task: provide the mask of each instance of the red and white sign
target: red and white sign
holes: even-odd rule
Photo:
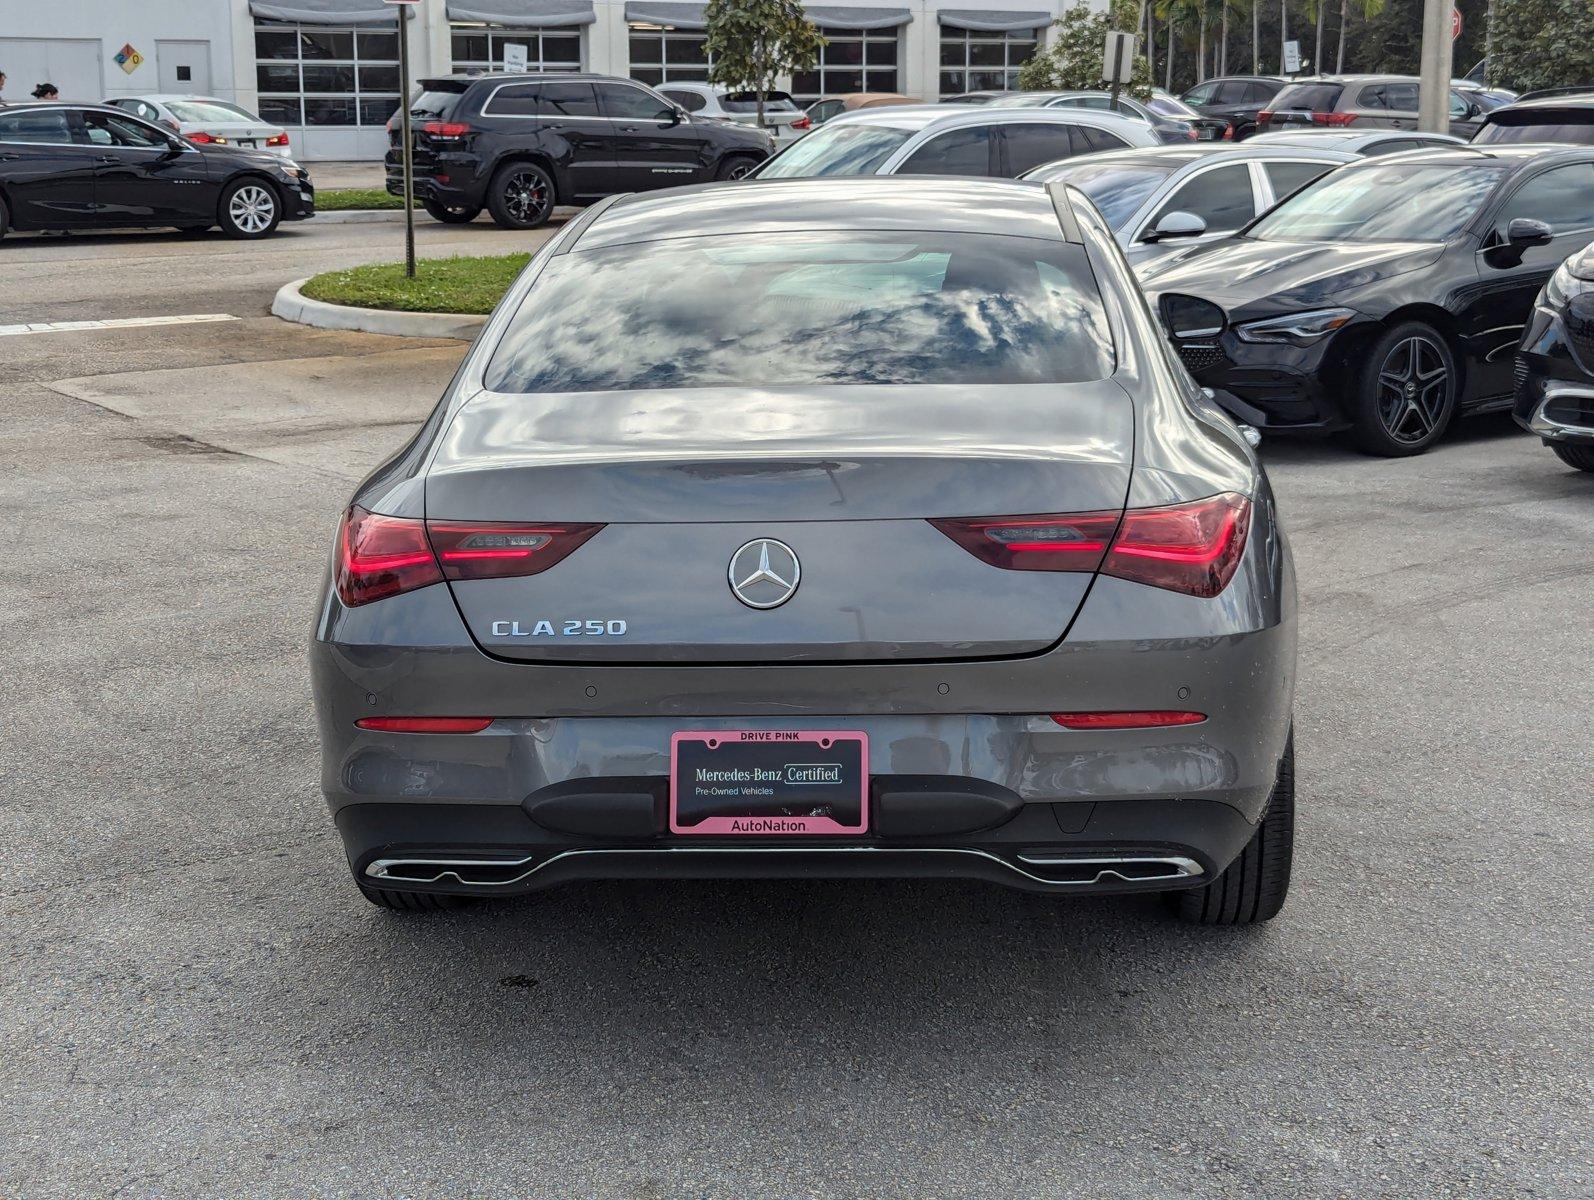
[[[1458,40],[1461,35],[1463,27],[1463,21],[1462,14],[1459,8],[1453,7],[1451,15],[1451,36],[1453,41]]]

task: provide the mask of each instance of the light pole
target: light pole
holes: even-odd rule
[[[1419,129],[1426,132],[1449,132],[1450,86],[1452,75],[1453,25],[1452,0],[1425,0],[1420,58]]]

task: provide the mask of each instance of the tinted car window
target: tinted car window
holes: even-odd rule
[[[1186,102],[1193,105],[1204,105],[1225,102],[1215,98],[1221,94],[1218,83],[1209,83],[1199,85],[1184,95]]]
[[[1284,87],[1274,99],[1273,109],[1325,111],[1333,110],[1343,90],[1342,84],[1303,84]]]
[[[1594,228],[1594,164],[1578,163],[1551,169],[1528,180],[1505,202],[1496,221],[1496,228],[1503,233],[1510,220],[1520,217],[1531,218],[1547,223],[1556,234],[1577,230]]]
[[[448,86],[439,83],[423,84],[423,89],[413,102],[411,108],[411,116],[433,119],[445,119],[452,113],[465,89],[463,85]],[[500,92],[500,98],[505,94]]]
[[[1073,136],[1083,142],[1083,148],[1076,147],[1075,153],[1083,153],[1128,148],[1128,143],[1114,134],[1089,126],[1075,126]]]
[[[1218,87],[1216,97],[1213,103],[1226,105],[1239,104],[1244,102],[1246,91],[1246,84],[1242,81],[1226,81]]]
[[[1266,162],[1263,166],[1276,199],[1281,199],[1330,170],[1333,164],[1308,162]]]
[[[1385,93],[1386,107],[1392,111],[1413,112],[1418,111],[1418,85],[1403,83],[1386,84]]]
[[[1251,104],[1264,104],[1271,100],[1281,89],[1278,85],[1257,81],[1250,81],[1245,86],[1246,90],[1242,103]]]
[[[233,123],[254,119],[244,111],[229,105],[206,101],[170,101],[167,108],[182,122],[203,123]],[[142,105],[134,110],[138,115],[147,117],[147,105]]]
[[[484,110],[488,115],[536,116],[541,88],[537,84],[505,85],[491,95]]]
[[[871,174],[910,138],[912,130],[881,126],[844,123],[827,126],[804,137],[759,170],[758,178],[792,178],[836,175],[843,176]]]
[[[674,114],[668,103],[640,88],[621,84],[600,84],[596,87],[604,115],[612,118],[651,121],[667,120]]]
[[[1248,167],[1244,164],[1234,164],[1201,173],[1178,188],[1152,217],[1148,227],[1154,227],[1165,215],[1177,211],[1191,213],[1205,220],[1208,231],[1232,231],[1249,222],[1256,214]]]
[[[1542,141],[1594,146],[1594,108],[1542,111],[1533,115],[1536,119],[1522,120],[1531,110],[1510,114],[1511,120],[1491,120],[1481,128],[1472,140],[1479,144],[1498,144]]]
[[[64,144],[74,141],[65,110],[23,111],[0,113],[0,141],[29,143]]]
[[[1069,157],[1073,152],[1069,126],[1064,124],[1034,123],[1016,123],[1004,127],[1003,132],[1006,141],[1009,173],[1016,176],[1044,163]]]
[[[123,115],[90,110],[84,110],[81,115],[87,140],[92,144],[131,148],[166,148],[169,144],[165,135],[154,129]]]
[[[702,111],[707,105],[707,98],[699,93],[687,91],[673,91],[665,89],[662,94],[667,98],[680,106],[690,113]]]
[[[727,113],[756,114],[758,106],[758,96],[756,92],[745,91],[721,94],[719,98],[721,106]],[[799,111],[798,106],[789,94],[782,92],[766,92],[764,106],[765,113],[774,112],[790,113]]]
[[[1081,247],[1059,241],[992,235],[824,231],[819,233],[718,236],[667,241],[572,252],[552,261],[525,298],[488,365],[485,382],[491,390],[515,393],[738,386],[793,387],[833,384],[925,384],[1074,382],[1105,377],[1114,360],[1101,300]]]
[[[581,82],[545,82],[535,86],[539,95],[537,113],[544,116],[595,116],[599,115],[593,84]]]
[[[1247,232],[1250,238],[1284,241],[1440,241],[1455,235],[1472,219],[1508,169],[1503,163],[1392,163],[1345,167],[1274,208]]]
[[[1370,85],[1361,89],[1356,100],[1357,106],[1363,109],[1383,110],[1389,107],[1384,85]]]
[[[935,136],[914,152],[898,170],[898,174],[931,174],[985,176],[990,174],[990,126],[977,126],[953,130]]]

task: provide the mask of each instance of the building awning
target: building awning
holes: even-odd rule
[[[682,29],[698,30],[706,28],[705,5],[667,0],[634,0],[625,4],[625,19],[629,22],[672,27]]]
[[[592,24],[596,19],[592,0],[448,0],[446,11],[450,21],[477,22],[521,28],[546,28],[569,27]]]
[[[906,9],[880,8],[849,6],[807,6],[806,11],[807,18],[816,25],[822,27],[853,30],[870,30],[894,28],[911,21],[911,12]]]
[[[949,27],[979,32],[1004,32],[1030,30],[1050,25],[1054,15],[1047,11],[983,10],[951,9],[938,11],[938,17],[941,24]]]
[[[380,0],[250,0],[249,9],[254,18],[262,20],[328,25],[358,25],[377,24],[397,26],[397,6],[384,3]]]

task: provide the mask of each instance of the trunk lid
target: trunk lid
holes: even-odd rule
[[[605,527],[562,562],[535,576],[455,581],[448,584],[477,642],[496,656],[539,662],[719,663],[918,660],[1003,657],[1041,652],[1062,638],[1089,586],[1090,574],[1003,570],[983,563],[926,519],[1121,510],[1128,490],[1133,437],[1133,405],[1115,382],[1004,388],[865,386],[772,392],[731,388],[541,395],[479,394],[456,414],[427,472],[426,509],[428,520],[605,523]],[[731,560],[747,543],[768,538],[787,545],[801,563],[796,591],[777,608],[753,608],[731,589]]]

